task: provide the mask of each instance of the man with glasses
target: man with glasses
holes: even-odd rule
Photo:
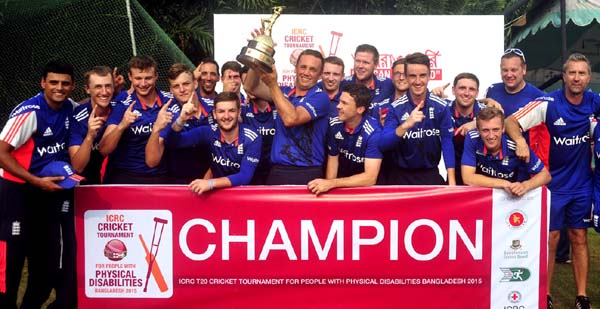
[[[502,82],[491,85],[487,90],[486,97],[493,99],[500,103],[507,117],[524,107],[528,103],[538,97],[546,95],[545,93],[524,80],[527,67],[524,53],[520,49],[514,48],[509,48],[503,54],[500,65]],[[549,137],[545,124],[539,126],[531,129],[526,137],[531,147],[538,157],[548,166],[548,141]]]
[[[567,225],[572,247],[572,263],[577,293],[576,308],[592,308],[586,294],[587,281],[589,266],[589,254],[587,242],[587,228],[591,226],[592,184],[590,141],[590,117],[600,112],[600,95],[587,90],[591,77],[590,61],[582,54],[576,53],[569,56],[563,67],[564,88],[548,94],[529,103],[506,120],[506,132],[517,143],[517,155],[528,163],[530,159],[529,148],[520,130],[527,130],[541,123],[546,123],[550,135],[549,168],[552,178],[548,188],[552,191],[550,206],[548,277],[548,292],[550,292],[551,282],[555,263],[554,258],[560,236],[560,230]],[[552,307],[550,294],[548,296],[548,308]]]

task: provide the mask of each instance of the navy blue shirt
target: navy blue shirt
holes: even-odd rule
[[[295,96],[295,89],[288,87],[281,87],[282,92],[295,107],[301,106],[307,110],[311,117],[311,121],[302,125],[288,128],[285,127],[281,118],[277,114],[275,125],[276,130],[271,153],[271,162],[275,164],[291,166],[301,166],[308,167],[323,166],[325,159],[326,132],[328,125],[328,115],[330,102],[328,96],[321,88],[315,86],[307,91],[306,96]]]
[[[494,155],[486,148],[477,130],[469,131],[464,144],[464,152],[462,158],[462,165],[471,166],[476,168],[476,173],[482,175],[494,178],[503,179],[512,182],[521,182],[530,179],[530,175],[536,174],[542,171],[544,165],[540,159],[530,150],[530,162],[527,163],[516,156],[516,146],[515,142],[509,139],[506,134],[502,134],[501,141],[502,145],[498,154]]]
[[[253,101],[250,101],[248,105],[242,106],[242,116],[243,122],[256,130],[262,137],[262,142],[260,162],[257,167],[255,173],[255,177],[261,177],[261,179],[266,179],[271,168],[271,151],[276,129],[275,128],[275,119],[277,115],[274,104],[270,103],[265,111],[260,111],[255,105]]]
[[[385,151],[391,150],[394,152],[393,161],[398,168],[409,169],[437,168],[443,151],[444,160],[446,168],[455,168],[455,163],[453,141],[453,134],[454,130],[450,113],[445,101],[433,95],[428,91],[424,106],[422,110],[425,116],[422,122],[416,124],[401,137],[396,136],[396,128],[405,121],[416,107],[409,93],[392,103],[387,114],[382,135],[380,141],[380,150]]]
[[[45,99],[42,91],[35,96],[19,104],[13,109],[0,135],[1,140],[11,145],[14,149],[11,154],[21,166],[32,174],[38,176],[44,166],[53,161],[69,161],[67,146],[70,117],[77,104],[69,99],[63,102],[58,110],[51,109]],[[25,181],[0,168],[0,177],[16,182],[23,183]]]
[[[167,128],[167,137],[164,143],[177,147],[189,147],[195,145],[201,145],[209,147],[211,155],[211,163],[210,167],[214,178],[227,177],[233,186],[245,185],[250,183],[260,159],[261,144],[262,144],[261,136],[252,128],[244,124],[239,124],[239,136],[233,143],[229,144],[221,137],[220,131],[217,127],[203,126],[177,133]]]
[[[463,125],[472,121],[482,108],[486,108],[484,104],[476,100],[473,106],[473,111],[468,115],[462,115],[456,107],[456,100],[449,102],[448,100],[448,107],[452,117],[453,124],[454,130],[453,143],[454,147],[455,159],[456,164],[459,164],[462,160],[462,153],[463,155],[465,137],[461,134],[456,134],[457,129]],[[463,183],[460,168],[456,168],[455,172],[456,184],[461,186]]]
[[[91,100],[88,100],[87,102],[79,106],[75,109],[71,118],[70,138],[69,139],[68,147],[81,145],[87,135],[88,129],[88,119],[92,112]],[[92,149],[88,163],[83,171],[80,175],[86,178],[81,184],[100,184],[101,180],[101,169],[105,158],[99,151],[99,143],[102,138],[107,125],[106,121],[98,132],[92,144]],[[111,100],[109,107],[109,114],[117,103]]]
[[[377,119],[379,118],[379,112],[380,106],[389,102],[388,98],[394,95],[395,91],[395,88],[391,79],[386,77],[373,76],[373,80],[371,84],[367,87],[371,94],[371,98],[370,105],[368,110],[368,114]],[[348,76],[341,82],[340,89],[348,83],[356,83],[356,75],[351,75],[353,76]]]
[[[107,125],[118,125],[121,121],[127,108],[131,104],[135,104],[132,111],[139,115],[136,121],[132,123],[122,135],[115,150],[108,157],[107,170],[107,174],[119,170],[125,170],[136,173],[143,174],[166,174],[166,167],[163,159],[157,167],[151,168],[146,165],[145,160],[145,148],[154,123],[162,105],[167,103],[173,97],[169,92],[157,91],[158,99],[156,103],[153,107],[148,107],[140,102],[135,92],[128,96],[122,101],[117,103],[108,118]],[[169,111],[175,114],[179,111],[179,104],[170,104]]]
[[[358,126],[350,132],[338,118],[333,119],[331,123],[328,138],[328,153],[332,156],[338,156],[338,169],[337,178],[346,177],[365,172],[364,165],[364,159],[382,159],[382,154],[378,146],[381,129],[377,120],[367,115],[365,115]]]
[[[210,165],[210,153],[208,148],[196,145],[188,148],[172,148],[166,147],[165,151],[163,155],[167,166],[167,172],[171,183],[180,184],[187,184],[196,179],[203,177]],[[183,131],[187,131],[200,126],[216,125],[212,115],[212,103],[208,104],[199,99],[199,104],[200,114],[198,118],[194,116],[184,123]],[[162,130],[160,134],[162,138],[166,138],[166,130]],[[173,122],[178,119],[180,113],[176,113],[173,117]]]
[[[592,174],[590,165],[591,159],[590,146],[590,119],[600,112],[600,96],[590,91],[584,91],[582,101],[576,105],[569,102],[565,95],[564,89],[560,89],[540,98],[535,99],[524,108],[513,114],[523,129],[527,130],[540,124],[545,123],[550,134],[549,168],[552,178],[547,187],[553,192],[568,193],[590,192],[592,188]]]

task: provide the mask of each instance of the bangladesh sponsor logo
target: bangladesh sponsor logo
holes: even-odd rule
[[[517,250],[522,248],[520,241],[520,240],[516,239],[518,240],[512,240],[512,242],[510,248],[514,250]]]
[[[510,250],[504,250],[504,258],[505,260],[518,259],[524,259],[528,258],[528,250],[525,250],[522,245],[520,240],[516,239],[518,240],[512,240],[510,246],[509,245]]]
[[[521,301],[522,300],[522,296],[520,292],[518,291],[511,291],[508,296],[508,300],[512,303],[517,303]]]
[[[507,221],[508,225],[512,228],[519,228],[523,226],[527,221],[527,217],[525,213],[521,210],[515,209],[508,214]]]
[[[502,267],[499,269],[503,272],[503,276],[500,280],[500,282],[520,282],[528,280],[531,275],[530,271],[526,268],[516,267]]]

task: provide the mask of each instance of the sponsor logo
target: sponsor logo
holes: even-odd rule
[[[274,136],[276,131],[275,128],[266,128],[262,126],[259,126],[257,130],[260,135],[265,136]]]
[[[403,138],[406,139],[421,139],[425,137],[438,136],[440,135],[440,130],[438,129],[432,128],[434,129],[427,129],[419,128],[417,129],[408,131],[404,134]]]
[[[562,117],[560,117],[560,118],[556,120],[553,124],[556,126],[566,126],[566,124]]]
[[[522,282],[528,280],[531,275],[530,271],[526,268],[518,267],[500,267],[500,269],[503,273],[503,277],[500,280],[500,282]]]
[[[403,121],[408,119],[410,115],[407,113],[405,113],[401,118],[402,122]]]
[[[338,131],[335,135],[335,139],[343,140],[344,139],[341,133],[341,132]]]
[[[58,141],[55,145],[51,145],[44,147],[37,147],[37,149],[36,149],[40,157],[42,157],[46,154],[55,154],[65,149],[65,143],[58,143]]]
[[[553,137],[555,144],[562,146],[573,146],[581,144],[588,142],[589,138],[589,135],[585,134],[587,135],[581,136],[573,136],[569,138],[565,137],[561,137],[553,136]]]
[[[344,155],[345,158],[351,161],[358,163],[364,163],[364,157],[357,156],[346,149],[339,148],[339,152]]]
[[[214,144],[215,147],[219,147],[220,149],[221,145],[221,142],[219,140],[215,140],[213,144]]]
[[[512,242],[510,248],[514,250],[517,250],[522,248],[520,241],[521,240],[512,240]]]
[[[524,250],[524,249],[520,241],[521,240],[512,240],[510,247],[510,250],[504,250],[504,259],[507,260],[524,259],[528,258],[528,250]]]
[[[149,124],[131,127],[131,130],[135,135],[148,134],[152,132],[152,123],[149,123]]]
[[[220,165],[228,167],[232,167],[238,169],[240,168],[240,164],[236,162],[231,161],[229,158],[225,158],[219,155],[220,156],[215,156],[213,153],[212,158],[213,162],[214,162]]]
[[[47,127],[46,131],[45,129],[43,136],[45,137],[54,135],[53,134],[53,133],[50,127]]]
[[[522,296],[520,292],[518,291],[511,291],[508,296],[508,300],[512,303],[517,303],[521,301],[522,300]]]
[[[253,163],[258,163],[259,161],[259,159],[257,158],[252,157],[248,156],[247,159],[249,161]]]
[[[26,106],[21,106],[21,107],[15,110],[11,113],[11,118],[25,110],[30,109],[35,109],[39,110],[40,108],[40,106],[36,105],[24,105]]]
[[[527,219],[526,215],[523,211],[516,209],[512,211],[511,211],[507,217],[507,222],[510,228],[519,228],[523,226],[526,223]]]
[[[509,173],[502,173],[497,171],[493,168],[488,166],[483,165],[482,163],[477,163],[478,167],[482,173],[486,174],[491,177],[496,178],[506,179],[510,179],[514,176],[515,172],[513,171]],[[503,159],[503,163],[504,165],[504,161]]]

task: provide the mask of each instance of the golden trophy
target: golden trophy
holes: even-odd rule
[[[255,70],[261,70],[270,73],[272,72],[272,65],[274,61],[273,57],[275,53],[274,47],[274,43],[271,37],[271,33],[273,25],[285,7],[286,6],[273,7],[273,13],[269,19],[261,18],[261,34],[250,40],[247,46],[242,48],[240,54],[236,57],[237,61],[254,69]]]

